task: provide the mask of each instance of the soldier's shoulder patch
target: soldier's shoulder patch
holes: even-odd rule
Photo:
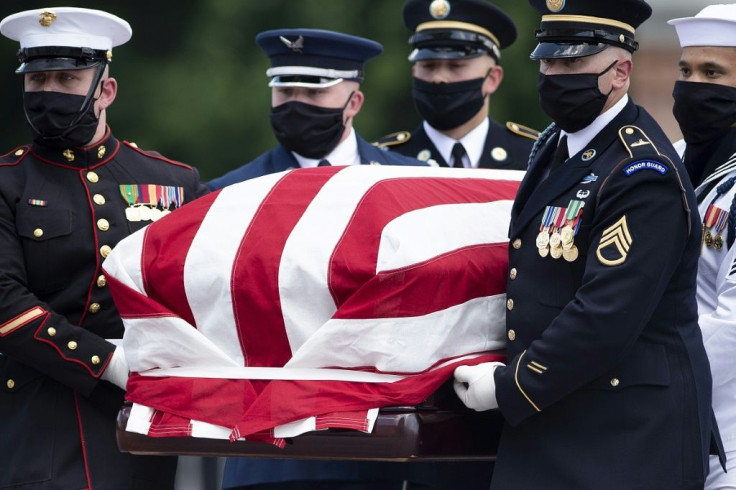
[[[0,157],[0,165],[13,165],[19,161],[29,152],[30,148],[29,146],[21,146],[1,156]]]
[[[372,143],[375,146],[381,148],[387,148],[403,144],[407,142],[411,139],[411,133],[407,131],[399,131],[383,136]]]
[[[627,125],[619,128],[619,137],[631,158],[636,158],[637,156],[652,155],[659,155],[660,153],[652,141],[641,128],[631,125]]]
[[[652,159],[642,159],[630,163],[624,166],[622,170],[625,176],[629,177],[636,173],[646,170],[656,172],[663,176],[669,172],[669,167],[665,164]]]
[[[506,128],[511,132],[517,135],[525,137],[531,139],[535,141],[539,138],[541,132],[528,127],[514,122],[508,121],[506,124]]]
[[[629,251],[633,243],[633,239],[629,230],[626,215],[624,215],[615,223],[607,229],[603,231],[596,251],[596,255],[601,264],[611,267],[623,264],[627,259]]]

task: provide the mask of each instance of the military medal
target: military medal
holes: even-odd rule
[[[704,229],[703,241],[708,248],[713,248],[717,251],[721,251],[723,248],[724,242],[721,234],[727,223],[728,222],[729,212],[716,206],[712,202],[706,211],[703,223],[703,231]]]
[[[563,255],[563,249],[561,246],[557,248],[550,248],[550,256],[554,259],[558,259],[562,257]]]
[[[565,261],[569,262],[573,262],[577,259],[579,255],[579,251],[577,247],[578,246],[573,245],[571,248],[567,249],[562,248],[564,249],[563,250],[562,254]]]
[[[548,205],[544,211],[539,233],[536,240],[536,245],[539,251],[540,257],[546,257],[549,253],[549,248],[548,248],[550,241],[549,229],[552,218],[554,212],[554,208]]]
[[[550,248],[561,248],[562,242],[560,233],[560,229],[564,220],[564,212],[563,208],[556,207],[554,208],[552,233],[550,237]]]

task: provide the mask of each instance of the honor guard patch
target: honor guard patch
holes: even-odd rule
[[[628,177],[643,170],[651,170],[656,172],[663,176],[666,175],[669,170],[667,166],[659,162],[648,160],[642,160],[640,161],[634,162],[628,165],[623,169],[623,173]]]
[[[620,220],[603,232],[596,253],[597,258],[599,259],[600,263],[606,266],[616,266],[625,262],[633,240],[628,229],[626,216],[624,215]]]

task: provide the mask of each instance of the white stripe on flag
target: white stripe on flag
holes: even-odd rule
[[[505,348],[505,316],[499,313],[504,312],[505,294],[476,298],[465,303],[418,317],[355,319],[348,320],[332,319],[327,322],[296,352],[286,366],[303,368],[375,366],[379,371],[386,372],[417,373],[428,369],[438,361],[473,352],[498,350]]]
[[[512,201],[495,201],[488,203],[470,203],[439,205],[408,212],[388,223],[382,233],[379,249],[376,273],[406,267],[461,248],[481,244],[506,243],[507,239]]]
[[[276,367],[230,367],[226,366],[218,367],[209,365],[196,367],[190,366],[153,369],[138,373],[144,376],[157,377],[200,378],[224,379],[293,380],[324,381],[342,381],[368,383],[391,383],[402,380],[406,376],[401,376],[369,372],[337,369],[286,368]]]
[[[283,178],[284,173],[278,173],[247,181],[224,188],[212,205],[204,219],[193,241],[187,256],[184,271],[184,277],[187,299],[199,330],[216,344],[231,359],[240,366],[245,363],[238,336],[232,303],[231,278],[237,254],[245,233],[260,205],[275,184]],[[218,308],[213,308],[212,304],[217,304]]]

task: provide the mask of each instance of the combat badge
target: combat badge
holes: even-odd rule
[[[597,257],[601,263],[606,266],[616,266],[625,262],[633,240],[629,231],[625,214],[620,220],[603,232],[596,253]]]

